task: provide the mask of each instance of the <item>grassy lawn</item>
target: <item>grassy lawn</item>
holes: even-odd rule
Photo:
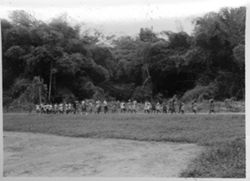
[[[147,141],[163,141],[182,142],[195,143],[199,145],[206,146],[206,151],[191,164],[187,170],[181,176],[188,177],[245,177],[245,115],[166,115],[124,114],[90,115],[86,116],[76,115],[47,115],[25,114],[4,114],[3,119],[3,125],[4,131],[13,131],[28,132],[52,134],[64,136],[81,137],[108,138],[114,138],[140,140]]]

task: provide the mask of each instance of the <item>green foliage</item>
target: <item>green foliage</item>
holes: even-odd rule
[[[12,87],[11,91],[10,91],[12,96],[14,97],[12,98],[17,98],[26,90],[30,83],[30,81],[26,79],[16,79],[16,80],[13,86]]]
[[[151,100],[152,93],[152,89],[151,86],[147,85],[148,86],[141,86],[137,87],[133,93],[132,98],[133,99],[137,100],[141,102],[148,100]]]
[[[194,88],[190,90],[189,90],[182,96],[182,100],[186,102],[189,102],[193,100],[193,99],[197,99],[198,101],[207,100],[213,98],[213,96],[214,96],[217,89],[216,85],[213,83],[209,84],[208,86],[204,86],[198,85]]]
[[[37,21],[33,16],[23,10],[16,10],[12,12],[9,17],[10,17],[10,18],[13,22],[15,24],[21,26],[30,27],[35,25]]]
[[[10,93],[8,92],[10,91],[5,92],[7,91],[3,91],[3,98],[2,103],[3,101],[3,107],[6,108],[7,107],[8,109],[8,107],[11,103],[12,101],[13,103],[13,99]]]
[[[18,111],[16,110],[23,111],[30,111],[34,108],[34,104],[39,104],[47,101],[47,87],[44,83],[42,79],[39,77],[34,77],[32,81],[27,79],[16,79],[16,80],[12,87],[10,91],[4,91],[3,98],[3,105],[6,109],[6,111]]]
[[[36,104],[38,104],[40,101],[43,102],[46,100],[47,92],[47,88],[45,84],[44,86],[42,79],[41,81],[40,77],[34,77],[32,81],[25,79],[17,79],[15,83],[12,88],[11,95],[12,95],[14,99],[16,99],[21,103],[28,102]]]
[[[3,91],[9,92],[7,100],[17,99],[24,84],[20,86],[18,82],[31,82],[35,76],[39,76],[50,90],[52,101],[59,102],[68,97],[75,99],[110,96],[120,99],[128,99],[130,95],[140,100],[161,94],[163,98],[169,98],[176,94],[185,97],[185,101],[197,97],[205,98],[211,96],[217,99],[232,97],[243,100],[245,91],[245,23],[246,7],[238,8],[223,8],[217,13],[209,13],[194,20],[195,28],[191,36],[184,32],[176,32],[163,31],[158,34],[151,28],[141,28],[137,37],[123,36],[119,37],[113,36],[106,36],[96,30],[91,33],[87,30],[82,30],[80,26],[71,26],[66,14],[60,16],[47,23],[38,20],[24,11],[13,11],[10,16],[10,21],[2,20],[3,54]],[[61,89],[68,90],[61,94]]]
[[[191,38],[187,33],[183,32],[176,33],[170,32],[166,32],[164,33],[168,36],[169,42],[169,47],[173,48],[171,49],[184,48],[189,48],[191,43]]]
[[[93,58],[94,62],[98,65],[102,66],[104,68],[108,71],[106,76],[114,76],[117,66],[117,65],[111,51],[108,48],[104,47],[92,47],[91,51]]]
[[[151,29],[147,28],[141,28],[140,30],[139,37],[141,41],[146,42],[152,42],[157,41],[157,39],[156,35],[153,31],[151,27]]]
[[[239,63],[240,68],[244,68],[245,60],[245,46],[241,44],[237,45],[236,47],[234,47],[233,51],[235,60],[237,63],[238,65]]]

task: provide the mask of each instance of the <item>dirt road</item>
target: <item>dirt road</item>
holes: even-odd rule
[[[128,176],[137,177],[178,177],[181,172],[185,169],[190,161],[200,154],[203,148],[193,144],[186,144],[159,142],[147,142],[116,139],[103,139],[81,138],[74,138],[40,134],[11,132],[4,132],[4,176],[97,176],[124,177]]]

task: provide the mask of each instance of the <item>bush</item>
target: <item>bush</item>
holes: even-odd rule
[[[7,92],[3,92],[3,101],[2,99],[4,108],[5,106],[8,107],[13,100],[13,99],[9,93]]]
[[[93,99],[98,100],[104,100],[105,98],[105,94],[103,89],[99,87],[96,86],[95,89],[95,91],[93,95]]]
[[[210,99],[208,98],[214,97],[215,91],[216,93],[216,88],[214,84],[210,84],[206,86],[202,86],[198,85],[194,88],[190,90],[189,90],[186,92],[185,93],[182,97],[182,99],[184,102],[188,102],[194,99],[199,99],[197,100],[201,101],[205,99]]]
[[[32,112],[33,109],[34,111],[35,106],[34,104],[25,100],[26,101],[22,101],[22,100],[23,99],[19,98],[15,100],[7,107],[5,107],[4,111],[9,112]]]
[[[20,95],[24,93],[27,88],[30,84],[30,81],[27,79],[17,78],[19,79],[16,79],[14,84],[11,89],[11,91],[10,91],[13,98],[15,99],[19,97]]]
[[[145,100],[150,100],[150,99],[152,95],[152,91],[151,86],[138,86],[135,90],[132,95],[132,99],[134,99],[141,102]]]

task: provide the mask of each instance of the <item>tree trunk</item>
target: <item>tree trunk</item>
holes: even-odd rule
[[[51,100],[51,95],[52,81],[52,62],[51,60],[50,69],[50,73],[49,86],[49,92],[48,99],[50,103]]]

